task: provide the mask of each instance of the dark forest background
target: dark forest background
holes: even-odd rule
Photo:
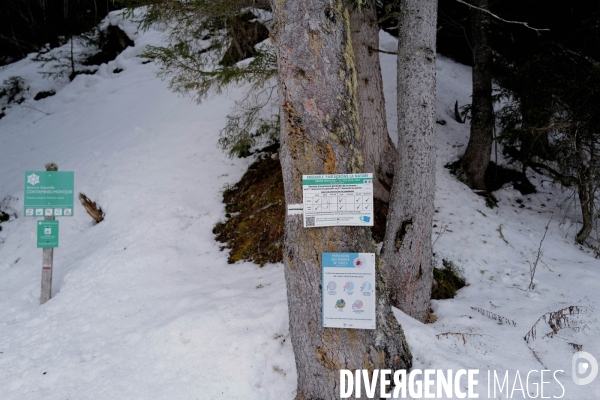
[[[53,48],[66,43],[72,35],[78,35],[92,29],[111,11],[120,7],[111,0],[3,0],[0,10],[0,66],[23,58],[30,53],[46,49],[46,45]]]

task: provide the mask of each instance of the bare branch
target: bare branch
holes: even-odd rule
[[[432,244],[432,247],[434,247],[439,238],[445,233],[447,229],[447,225],[444,225],[444,220],[442,220],[441,225],[440,223],[441,227],[440,231],[438,234],[435,240]]]
[[[545,238],[547,234],[548,229],[553,217],[553,213],[550,219],[546,225],[544,234],[539,244],[539,245],[535,262],[530,266],[530,274],[531,278],[530,283],[528,288],[533,291],[534,287],[533,281],[538,263],[540,260],[543,253],[542,250],[542,245]]]
[[[51,114],[34,107],[29,105],[23,104],[18,104],[22,107],[34,110],[44,114],[48,116],[51,115]]]
[[[373,48],[369,46],[368,48],[370,52],[377,52],[392,55],[396,55],[399,53],[395,52],[391,52],[383,50]]]
[[[534,350],[529,346],[527,346],[530,350],[532,353],[534,357],[544,368],[545,369],[547,369],[545,365],[544,365],[542,361],[535,350]]]
[[[540,28],[540,29],[529,26],[528,23],[520,21],[512,21],[504,19],[495,14],[494,14],[488,10],[475,6],[463,0],[455,0],[458,2],[462,4],[466,5],[471,8],[473,8],[486,13],[495,18],[501,21],[506,23],[522,25],[526,27],[539,33],[541,31],[550,31],[550,29],[548,29]]]

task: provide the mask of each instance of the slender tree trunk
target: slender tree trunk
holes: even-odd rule
[[[382,252],[393,304],[416,319],[425,320],[428,314],[433,275],[432,248],[431,237],[435,187],[435,123],[436,89],[435,82],[437,0],[402,0],[401,5],[398,56],[398,160],[394,177],[384,245]]]
[[[548,110],[552,110],[552,98],[542,89],[533,84],[532,86],[526,88],[519,93],[521,116],[521,128],[523,131],[520,136],[520,142],[521,142],[519,158],[522,163],[522,173],[525,174],[529,163],[536,157],[546,160],[552,159],[548,135],[548,131],[540,128],[546,127],[551,124],[551,114]]]
[[[72,81],[75,77],[75,66],[74,61],[73,42],[73,36],[71,33],[70,42],[70,63],[72,72],[71,73],[71,79]]]
[[[388,203],[393,177],[396,154],[396,150],[388,132],[379,54],[376,50],[379,50],[379,29],[375,7],[352,11],[350,15],[351,36],[356,62],[356,69],[358,81],[358,89],[357,93],[359,113],[359,127],[362,134],[362,147],[364,155],[364,172],[374,172],[374,197]]]
[[[586,164],[585,154],[584,153],[582,135],[576,127],[575,130],[575,137],[577,168],[578,192],[582,214],[583,224],[582,227],[576,236],[576,243],[583,244],[590,234],[593,228],[594,192],[593,188],[594,184],[590,178],[591,169]]]
[[[332,3],[328,0],[279,0],[272,2],[274,21],[272,29],[278,61],[279,88],[281,104],[281,148],[280,153],[286,202],[290,204],[302,202],[302,174],[363,173],[364,163],[357,100],[357,78],[351,41],[349,12],[342,1]],[[411,357],[401,328],[392,313],[382,273],[377,273],[377,328],[373,330],[354,330],[321,327],[321,252],[376,252],[368,228],[351,227],[303,228],[300,215],[287,215],[285,227],[284,263],[288,300],[291,338],[294,350],[298,377],[297,399],[338,399],[340,394],[339,381],[340,369],[405,369],[410,367]]]
[[[492,61],[492,54],[489,44],[490,15],[471,7],[470,12],[472,23],[472,38],[474,57],[474,64],[472,76],[473,88],[471,116],[471,130],[469,142],[461,163],[468,183],[473,189],[486,190],[484,176],[490,160],[492,148],[494,119],[493,114],[491,67]],[[472,0],[472,4],[480,8],[489,9],[488,0]]]

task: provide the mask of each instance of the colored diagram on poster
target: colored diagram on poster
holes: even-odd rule
[[[322,326],[330,328],[375,329],[376,325],[375,312],[376,299],[375,294],[375,253],[322,253]]]
[[[373,173],[368,173],[358,174],[308,175],[303,175],[303,197],[304,227],[345,226],[373,226],[374,222],[373,201]]]

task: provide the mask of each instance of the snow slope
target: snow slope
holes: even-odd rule
[[[134,35],[136,46],[123,52],[114,63],[125,70],[119,74],[109,73],[113,65],[103,65],[97,75],[78,77],[52,97],[31,104],[51,115],[16,106],[0,122],[2,180],[0,184],[0,195],[22,197],[23,170],[42,169],[46,162],[55,161],[61,170],[75,171],[76,188],[100,204],[106,213],[106,220],[97,226],[79,205],[73,218],[61,218],[60,248],[56,249],[52,300],[40,307],[41,250],[36,248],[34,218],[18,218],[3,225],[0,259],[0,399],[214,399],[227,395],[259,399],[292,397],[296,379],[292,350],[289,344],[286,300],[282,267],[274,264],[261,268],[248,262],[229,266],[210,230],[224,216],[221,189],[225,183],[234,184],[244,172],[249,160],[229,160],[215,146],[233,99],[215,97],[201,106],[172,94],[155,75],[156,67],[136,57],[147,42],[157,43],[163,35],[158,31]],[[120,22],[130,33],[134,26]],[[22,60],[23,70],[29,67],[29,60]],[[20,69],[18,65],[11,65],[11,74]]]
[[[136,32],[135,26],[113,13],[107,18],[134,38],[136,43],[93,75],[79,75],[72,83],[41,78],[30,58],[0,69],[0,81],[21,74],[35,90],[57,89],[56,96],[10,108],[0,123],[0,200],[6,196],[22,197],[23,171],[41,169],[46,162],[56,162],[61,170],[75,171],[76,188],[100,204],[106,213],[106,221],[94,226],[82,207],[77,206],[74,217],[61,219],[60,247],[56,249],[52,299],[42,307],[38,304],[42,254],[35,244],[35,218],[22,218],[22,201],[11,203],[19,217],[2,224],[0,252],[0,399],[292,399],[295,395],[296,374],[289,336],[283,269],[281,265],[227,264],[226,252],[221,252],[210,230],[224,215],[220,192],[224,184],[234,184],[242,175],[250,160],[229,160],[216,146],[218,134],[239,91],[232,89],[230,97],[216,96],[200,105],[172,94],[156,76],[157,66],[138,57],[146,44],[160,44],[161,31]],[[594,307],[599,302],[598,261],[572,244],[575,213],[559,206],[564,197],[558,189],[533,177],[540,193],[525,197],[510,187],[499,190],[500,207],[490,211],[482,199],[452,178],[442,166],[460,156],[468,137],[468,124],[458,124],[451,118],[454,101],[469,102],[470,69],[439,56],[438,61],[438,117],[448,123],[438,126],[436,225],[449,227],[434,245],[437,257],[451,260],[460,267],[469,284],[454,299],[432,302],[438,322],[425,326],[397,312],[410,343],[416,368],[475,368],[500,371],[542,369],[522,338],[541,315],[573,304],[587,307],[577,321],[587,328],[579,332],[561,331],[558,338],[543,337],[550,327],[540,324],[537,339],[529,344],[549,370],[564,369],[565,399],[591,399],[600,397],[598,381],[580,388],[571,382],[571,349],[567,342],[582,344],[584,350],[600,356]],[[381,54],[390,130],[395,137],[395,57]],[[551,213],[555,212],[544,245],[544,266],[538,266],[535,290],[527,291],[529,268]],[[480,307],[515,321],[517,326],[501,325],[470,308]],[[474,333],[465,342],[455,336],[435,338],[442,332]],[[392,50],[396,41],[382,32],[382,48]],[[500,225],[507,243],[502,240],[497,230]],[[485,398],[485,384],[481,384],[481,398]],[[519,209],[518,198],[527,207]]]

